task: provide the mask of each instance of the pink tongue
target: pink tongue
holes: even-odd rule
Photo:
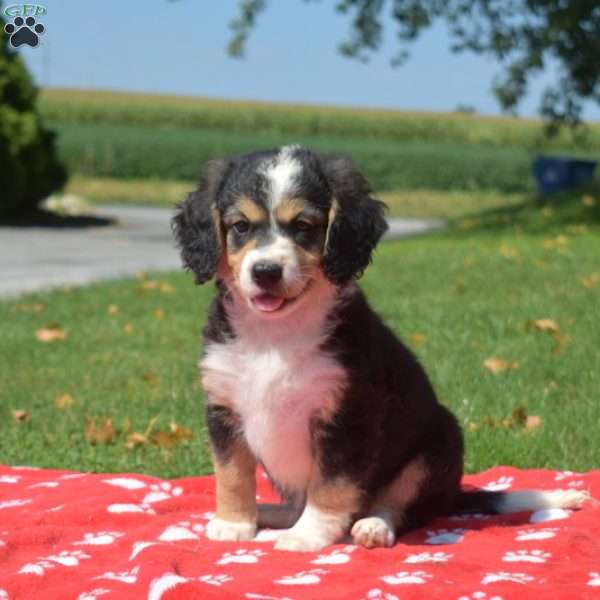
[[[281,307],[284,302],[284,298],[279,296],[275,296],[267,293],[264,293],[254,297],[253,301],[256,307],[261,311],[270,312],[275,311]]]

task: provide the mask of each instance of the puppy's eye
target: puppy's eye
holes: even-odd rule
[[[314,225],[310,222],[303,219],[298,219],[293,222],[294,231],[299,232],[307,232],[312,230]]]
[[[248,232],[249,228],[249,224],[247,221],[243,220],[239,220],[232,224],[232,227],[236,233],[241,234]]]

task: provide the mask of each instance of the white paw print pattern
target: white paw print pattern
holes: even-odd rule
[[[339,565],[348,563],[351,559],[350,554],[356,550],[356,546],[346,546],[342,549],[336,549],[327,554],[322,554],[310,562],[313,564],[322,565]]]
[[[160,600],[165,592],[170,591],[178,585],[189,581],[189,579],[170,572],[155,578],[151,581],[148,592],[147,600]]]
[[[471,595],[467,596],[463,595],[458,598],[458,600],[503,600],[503,598],[497,595],[489,596],[484,592],[480,591],[474,591]]]
[[[534,577],[531,576],[524,573],[516,573],[500,571],[501,572],[486,573],[481,582],[484,585],[500,582],[511,582],[519,584],[526,584],[534,581]]]
[[[321,576],[328,573],[328,571],[321,569],[312,569],[307,571],[302,571],[293,575],[288,576],[284,576],[280,579],[274,581],[276,583],[283,585],[314,585],[321,582]]]
[[[31,503],[33,501],[30,499],[13,499],[1,502],[0,503],[0,510],[3,509],[17,507],[27,504]]]
[[[203,533],[206,527],[198,522],[193,524],[189,521],[181,521],[176,524],[168,526],[160,535],[157,539],[164,542],[172,541],[195,540],[199,539],[199,535]]]
[[[139,504],[127,503],[116,503],[107,506],[107,512],[115,514],[128,513],[141,513],[151,515],[156,515],[156,511],[152,509],[150,505],[146,503]]]
[[[454,555],[441,552],[428,553],[430,552],[423,552],[425,553],[414,554],[408,555],[404,561],[405,563],[412,564],[428,562],[440,563],[444,563],[448,561]]]
[[[93,579],[104,579],[122,582],[123,583],[131,584],[136,583],[139,570],[139,566],[137,566],[128,571],[116,572],[109,571],[97,576],[93,577]]]
[[[260,558],[268,553],[258,550],[252,550],[240,549],[233,552],[225,552],[216,564],[223,565],[234,563],[241,564],[253,564],[258,563]]]
[[[150,490],[144,497],[141,504],[150,504],[170,499],[182,495],[183,489],[179,486],[174,486],[169,482],[165,481],[157,484],[152,484],[149,486]]]
[[[590,579],[587,583],[588,586],[599,587],[600,587],[600,572],[590,572],[589,575]]]
[[[423,571],[401,571],[394,574],[381,577],[381,580],[391,585],[418,584],[425,584],[433,576]]]
[[[445,529],[433,530],[427,531],[427,537],[425,541],[426,544],[436,545],[451,544],[459,543],[463,538],[467,530],[460,528],[456,528],[451,530]]]
[[[376,588],[369,590],[366,596],[360,600],[399,600],[399,598],[393,594],[384,592],[380,588]]]
[[[516,551],[510,551],[506,552],[503,558],[503,561],[508,562],[520,562],[541,563],[545,563],[547,559],[551,557],[551,554],[542,550],[518,550]]]
[[[569,478],[581,476],[581,473],[579,473],[567,470],[563,470],[565,471],[561,471],[557,472],[554,478],[554,481],[562,481]]]
[[[82,551],[63,551],[58,554],[45,557],[38,557],[37,562],[25,564],[18,572],[18,574],[33,574],[41,576],[48,570],[52,569],[59,565],[67,567],[73,567],[78,566],[81,560],[90,559],[90,555],[86,554]]]
[[[21,476],[15,475],[1,475],[0,478],[0,483],[9,484],[14,484],[18,483],[21,478]]]
[[[146,488],[148,486],[145,482],[134,478],[119,477],[115,478],[102,480],[102,482],[110,485],[130,490],[134,490]]]
[[[497,480],[489,482],[488,484],[484,486],[484,489],[490,491],[502,491],[507,489],[511,487],[513,483],[514,478],[510,476],[500,476]]]
[[[223,574],[211,575],[213,574],[210,574],[199,577],[199,581],[218,587],[222,586],[223,584],[233,580],[231,576]]]
[[[530,541],[550,539],[556,536],[559,528],[544,528],[542,529],[531,529],[519,530],[515,539],[517,541]]]
[[[115,542],[119,538],[126,534],[121,532],[109,531],[101,531],[94,533],[88,533],[84,534],[84,539],[78,542],[74,542],[73,545],[109,545]]]
[[[80,593],[76,600],[94,600],[99,597],[111,592],[111,590],[104,588],[93,588],[95,589]]]

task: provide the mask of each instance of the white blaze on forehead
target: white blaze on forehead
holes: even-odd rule
[[[285,198],[293,194],[296,179],[302,168],[301,163],[294,156],[294,152],[299,146],[284,146],[273,161],[269,161],[261,170],[262,174],[266,177],[269,183],[269,201],[272,210]]]

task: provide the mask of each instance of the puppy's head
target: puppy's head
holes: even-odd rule
[[[287,146],[280,149],[243,155],[229,160],[209,162],[204,170],[198,190],[190,194],[179,207],[173,221],[174,232],[181,250],[184,265],[195,273],[197,283],[203,283],[216,274],[230,287],[234,286],[255,313],[272,316],[287,313],[309,295],[311,288],[316,282],[327,280],[335,285],[341,285],[360,275],[370,262],[372,251],[386,228],[383,212],[384,205],[371,197],[371,190],[366,180],[349,159],[318,154],[296,146]]]

